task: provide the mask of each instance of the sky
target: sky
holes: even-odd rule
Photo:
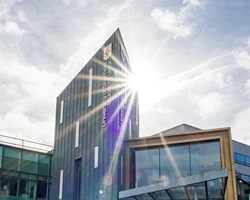
[[[23,0],[0,0],[0,134],[10,136],[37,141],[53,145],[54,135],[56,98],[66,86],[115,30],[119,27],[130,58],[132,70],[137,78],[140,104],[140,136],[151,135],[183,123],[189,124],[202,129],[207,129],[223,127],[231,127],[232,138],[250,145],[250,28],[249,24],[250,14],[250,1],[246,0],[231,1],[227,0],[123,0],[116,1],[112,0],[35,0],[31,1]]]

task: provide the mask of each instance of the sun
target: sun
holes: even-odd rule
[[[138,61],[133,64],[132,63],[132,68],[133,74],[130,75],[128,82],[130,89],[134,91],[138,92],[139,97],[141,106],[141,109],[144,109],[144,106],[148,107],[149,106],[153,103],[156,96],[155,97],[155,93],[157,90],[157,81],[155,73],[153,69],[153,66],[150,66],[147,62],[143,61],[139,62]]]

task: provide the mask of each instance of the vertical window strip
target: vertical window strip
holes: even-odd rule
[[[137,127],[139,123],[139,110],[138,103],[136,103],[136,123]]]
[[[79,121],[76,122],[76,126],[75,139],[75,147],[76,149],[79,145],[79,125],[80,125]]]
[[[63,185],[63,170],[60,170],[60,176],[59,189],[59,199],[62,199]]]
[[[131,119],[129,119],[129,138],[131,138],[132,134],[132,126]]]
[[[99,153],[98,150],[99,152],[99,147],[97,146],[95,147],[94,156],[94,168],[98,168],[98,159],[99,161],[98,155],[99,157]]]
[[[63,114],[64,108],[63,110],[64,106],[64,102],[62,99],[60,106],[61,106],[60,109],[60,124],[62,124],[63,120]]]
[[[123,185],[123,169],[124,171],[123,165],[124,161],[123,163],[123,155],[121,155],[121,164],[120,168],[121,172],[120,173],[120,177],[121,183],[120,183],[122,187]]]
[[[92,104],[92,79],[93,75],[93,71],[92,67],[89,71],[89,81],[88,96],[88,106],[89,108]]]

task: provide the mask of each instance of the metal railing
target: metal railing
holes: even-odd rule
[[[0,134],[0,144],[6,145],[19,148],[30,150],[37,151],[45,153],[52,153],[53,151],[53,147],[54,146],[41,143],[28,140],[21,139]]]

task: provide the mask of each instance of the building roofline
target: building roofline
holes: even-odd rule
[[[201,130],[191,131],[187,132],[173,133],[164,134],[164,131],[157,134],[151,135],[153,136],[148,136],[136,138],[129,138],[128,141],[134,141],[143,139],[147,139],[158,138],[162,135],[165,137],[173,137],[177,136],[193,134],[197,134],[211,132],[217,132],[226,131],[230,131],[230,127],[224,127],[220,128],[209,129]]]

